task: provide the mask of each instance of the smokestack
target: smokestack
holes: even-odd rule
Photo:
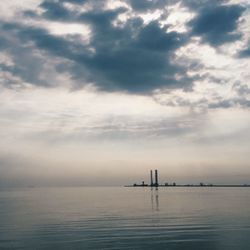
[[[150,186],[153,186],[153,172],[154,171],[150,170]]]
[[[155,170],[155,186],[158,187],[159,186],[158,179],[158,170]]]

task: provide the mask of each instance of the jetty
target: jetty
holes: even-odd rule
[[[198,184],[177,184],[176,182],[170,183],[166,182],[162,184],[163,183],[159,183],[159,179],[158,177],[159,173],[157,169],[154,172],[154,179],[153,176],[153,172],[154,171],[150,170],[150,183],[148,184],[143,181],[139,184],[135,183],[131,185],[126,185],[123,187],[158,187],[191,187],[189,188],[196,187],[236,187],[250,187],[250,184],[216,184],[208,183],[208,184],[201,182]]]

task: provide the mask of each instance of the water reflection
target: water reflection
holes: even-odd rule
[[[249,249],[250,241],[250,216],[250,189],[244,189],[188,188],[151,188],[143,188],[62,188],[58,189],[52,188],[47,189],[37,188],[28,190],[0,191],[0,249],[23,249],[27,250],[40,249],[46,250],[55,249],[65,250],[72,249],[84,249],[93,250],[97,249],[108,250],[124,249],[147,250],[155,249],[184,250],[188,249],[197,250],[224,250]]]
[[[151,205],[152,211],[159,211],[159,192],[158,187],[151,187]]]

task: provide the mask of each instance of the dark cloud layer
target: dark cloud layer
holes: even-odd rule
[[[172,63],[173,53],[176,49],[185,43],[185,37],[181,34],[174,32],[166,33],[166,28],[161,28],[158,22],[152,22],[145,26],[141,19],[133,19],[127,22],[125,26],[121,28],[112,26],[111,21],[115,18],[115,12],[89,13],[82,15],[82,19],[91,25],[93,33],[91,44],[95,50],[95,53],[84,61],[88,68],[100,77],[101,87],[105,84],[105,88],[118,88],[134,92],[149,91],[162,86],[177,84],[174,74],[179,74],[185,78],[185,70],[178,66]]]
[[[190,41],[191,36],[200,36],[202,41],[214,46],[218,46],[228,42],[232,42],[240,38],[241,34],[237,30],[237,22],[245,9],[239,5],[221,5],[222,1],[204,1],[203,8],[198,7],[195,0],[184,1],[180,3],[197,12],[197,16],[189,23],[192,33],[180,33],[173,31],[169,31],[169,27],[160,25],[159,21],[151,21],[146,25],[140,17],[132,17],[121,25],[113,25],[119,15],[128,12],[126,7],[109,10],[101,8],[105,1],[69,0],[58,1],[46,0],[39,5],[43,10],[42,14],[30,11],[23,12],[24,17],[46,20],[52,20],[67,23],[87,24],[92,29],[89,44],[85,44],[75,35],[52,35],[47,29],[11,23],[3,23],[1,27],[2,40],[0,44],[1,49],[7,51],[14,59],[15,65],[10,67],[2,65],[2,69],[20,77],[25,81],[35,84],[50,85],[40,77],[39,67],[43,68],[46,60],[36,55],[35,51],[39,50],[46,54],[47,59],[61,58],[61,63],[57,64],[56,70],[60,73],[64,71],[70,73],[76,87],[81,87],[88,83],[94,84],[98,89],[108,91],[123,91],[131,93],[149,93],[157,89],[168,88],[190,88],[195,78],[187,77],[187,71],[192,63],[182,66],[177,63],[175,52]],[[176,3],[177,1],[154,0],[152,1],[128,0],[134,11],[147,11],[165,7],[168,4]],[[68,9],[65,3],[78,4],[91,4],[96,7],[86,12],[82,12]],[[31,73],[30,67],[35,68]]]
[[[240,53],[240,57],[244,57],[242,58],[246,57],[250,57],[250,47],[246,49],[241,51]]]
[[[127,1],[135,11],[145,11],[157,9],[166,6],[167,2],[166,0],[154,0],[150,1],[146,0],[129,0]]]
[[[183,6],[187,7],[192,10],[197,10],[203,8],[201,7],[206,7],[218,5],[219,5],[228,1],[224,0],[183,0],[185,1],[177,0],[127,0],[127,2],[135,11],[144,12],[160,9],[166,8],[170,5],[173,5],[178,3],[182,5]]]
[[[8,78],[7,76],[5,79],[5,84],[9,85],[18,83],[17,79],[21,79],[22,82],[36,84],[34,85],[49,86],[49,84],[41,74],[44,67],[45,59],[36,53],[33,53],[33,49],[25,44],[21,42],[21,40],[18,33],[17,34],[18,25],[7,23],[5,23],[0,26],[1,44],[0,46],[1,50],[10,55],[13,62],[10,66],[6,63],[2,63],[0,66],[0,71],[4,72],[8,72],[12,77]]]
[[[203,8],[198,14],[197,17],[192,20],[189,24],[192,28],[192,33],[195,35],[201,36],[204,42],[206,42],[214,46],[220,45],[225,43],[235,41],[241,37],[241,33],[237,32],[237,25],[239,18],[242,14],[244,10],[243,6],[235,5],[216,6],[207,8]]]
[[[248,44],[245,49],[241,50],[239,53],[239,57],[242,58],[246,58],[250,57],[250,41],[249,39]]]
[[[71,19],[70,11],[66,9],[63,5],[57,2],[45,1],[39,6],[45,10],[43,14],[44,17],[50,19],[64,20],[65,21],[69,19]]]
[[[75,79],[93,82],[99,89],[112,91],[117,90],[140,93],[143,92],[149,92],[153,90],[164,86],[175,87],[180,87],[184,84],[190,84],[190,79],[186,76],[185,69],[173,63],[174,57],[174,51],[184,44],[187,41],[185,35],[174,32],[166,32],[168,27],[161,27],[157,21],[151,22],[145,26],[141,18],[135,18],[130,20],[122,27],[113,27],[112,22],[117,16],[126,10],[120,9],[98,12],[95,11],[82,14],[77,18],[82,22],[87,23],[91,26],[92,34],[90,45],[86,46],[66,38],[49,34],[45,29],[22,26],[18,24],[6,24],[2,26],[4,30],[15,34],[23,45],[27,46],[32,41],[35,45],[35,47],[48,52],[53,55],[68,59],[73,62],[73,66],[69,69],[72,75]],[[94,52],[88,51],[89,47],[93,48]],[[178,75],[178,81],[175,75]]]

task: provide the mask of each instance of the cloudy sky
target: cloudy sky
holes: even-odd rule
[[[0,138],[0,186],[53,185],[120,185],[147,180],[149,170],[159,168],[161,182],[197,183],[201,181],[216,183],[250,183],[250,50],[250,0],[64,0],[10,0],[0,2]]]

